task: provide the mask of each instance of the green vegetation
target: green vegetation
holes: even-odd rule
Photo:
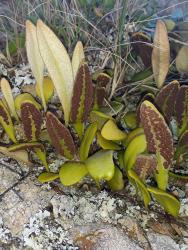
[[[38,180],[42,182],[59,181],[65,186],[74,185],[82,180],[86,175],[94,180],[99,188],[106,184],[113,191],[122,190],[127,180],[135,186],[141,196],[146,208],[153,198],[164,208],[166,212],[174,216],[178,216],[180,203],[176,197],[169,193],[168,186],[170,180],[179,179],[187,180],[187,176],[174,173],[177,165],[184,162],[187,158],[188,139],[187,134],[188,125],[187,102],[188,90],[187,86],[181,86],[177,80],[165,85],[165,81],[170,67],[170,46],[166,27],[162,20],[157,22],[154,38],[154,46],[151,50],[151,44],[138,44],[144,51],[145,57],[141,59],[146,63],[152,65],[153,75],[149,76],[157,85],[148,85],[156,90],[154,94],[147,92],[138,104],[135,110],[125,112],[125,106],[124,99],[117,95],[113,95],[113,100],[107,100],[112,93],[114,77],[113,79],[107,70],[91,73],[85,58],[83,45],[79,40],[75,46],[71,59],[67,50],[52,30],[39,19],[35,25],[30,21],[26,21],[26,50],[31,69],[36,80],[36,98],[27,92],[13,97],[9,83],[5,78],[1,79],[1,88],[3,95],[0,105],[0,123],[9,138],[6,145],[0,148],[0,152],[6,155],[30,164],[29,155],[31,151],[35,153],[45,168],[45,172],[39,175]],[[56,154],[56,158],[64,157],[64,162],[57,173],[50,172],[49,163],[49,156],[46,150],[46,145],[51,146]],[[178,144],[174,139],[170,124],[173,119],[177,127]],[[140,33],[135,35],[140,38],[139,42],[144,39],[150,40],[144,34]],[[55,92],[60,101],[54,104],[52,98]],[[182,67],[183,61],[179,67],[179,56],[177,56],[176,64],[178,70]],[[148,74],[144,78],[142,73],[143,82],[147,85]],[[45,66],[49,75],[44,77]],[[20,134],[15,133],[15,127],[19,128]],[[50,102],[54,108],[50,110]],[[6,138],[1,138],[3,143]]]

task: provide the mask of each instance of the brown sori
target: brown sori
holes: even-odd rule
[[[179,140],[178,145],[181,146],[188,146],[188,130],[186,130],[182,135]]]
[[[140,118],[143,125],[143,126],[147,141],[148,151],[150,153],[160,153],[160,154],[164,159],[164,166],[165,168],[169,168],[171,166],[173,158],[173,140],[171,132],[166,123],[163,117],[152,104],[147,101],[146,101],[142,103],[140,110]]]
[[[6,124],[9,125],[9,119],[7,113],[8,115],[8,112],[4,105],[3,104],[1,100],[0,102],[0,115],[3,119]]]
[[[97,87],[97,86],[94,88],[95,92],[95,100],[96,104],[100,107],[101,106],[104,104],[104,100],[106,96],[106,92],[104,87]]]
[[[183,119],[185,115],[188,116],[188,86],[181,86],[179,91],[178,92],[175,105],[175,113],[176,119],[178,123],[178,127],[181,128],[183,124]]]
[[[92,79],[89,70],[88,66],[84,61],[79,68],[75,81],[74,85],[72,101],[71,112],[71,120],[73,123],[80,122],[85,122],[87,119],[93,104],[93,90]]]
[[[156,105],[163,114],[167,122],[169,123],[171,119],[174,114],[174,112],[175,104],[179,89],[180,88],[179,83],[178,81],[174,81],[170,83],[162,88],[158,94],[155,99],[155,103]]]
[[[25,135],[28,141],[36,141],[39,139],[41,130],[42,120],[42,115],[41,113],[36,107],[33,103],[29,102],[25,102],[21,104],[21,119],[23,124]],[[34,132],[34,138],[33,135],[33,130]]]
[[[47,112],[46,119],[46,124],[47,130],[53,145],[58,153],[64,156],[69,159],[72,159],[76,152],[75,146],[73,140],[73,139],[69,131],[58,119],[53,113],[49,112]]]
[[[143,33],[137,32],[131,35],[132,46],[135,51],[141,58],[144,64],[147,68],[151,66],[151,60],[152,48],[150,39],[145,35]]]
[[[101,73],[97,76],[96,83],[97,86],[106,88],[109,83],[110,83],[111,79],[111,77],[105,73]]]
[[[136,160],[136,161],[135,165],[134,170],[141,179],[145,179],[149,176],[153,174],[156,169],[157,165],[156,155],[139,155]]]
[[[139,103],[139,104],[136,111],[137,116],[137,120],[139,124],[140,122],[140,108],[142,103],[146,100],[151,101],[149,102],[154,103],[155,96],[151,93],[148,93],[144,95]]]

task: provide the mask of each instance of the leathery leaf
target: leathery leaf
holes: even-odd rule
[[[79,122],[74,124],[73,125],[73,126],[80,140],[82,140],[84,132],[85,126],[85,124],[81,122]]]
[[[41,161],[45,167],[48,172],[49,170],[48,164],[46,158],[46,153],[44,149],[45,148],[40,147],[42,148],[39,147],[40,148],[35,147],[37,148],[34,148],[34,150],[36,154]]]
[[[113,178],[109,181],[108,180],[108,184],[111,190],[114,191],[118,191],[123,189],[124,188],[124,184],[123,175],[121,171],[120,171],[118,167],[115,166],[115,170]]]
[[[37,34],[37,30],[35,25],[31,22],[28,19],[26,22],[26,46],[27,56],[31,69],[36,80],[39,85],[39,90],[42,101],[43,106],[46,111],[46,104],[44,96],[43,85],[44,62],[43,62],[39,49]]]
[[[85,122],[87,119],[93,104],[93,90],[92,81],[88,66],[85,62],[82,62],[78,70],[75,80],[73,92],[71,108],[71,119],[72,123]]]
[[[136,32],[132,34],[131,38],[133,49],[135,50],[136,54],[140,56],[146,68],[150,67],[151,65],[151,60],[152,48],[150,38],[148,37],[143,33],[140,32]]]
[[[177,55],[176,60],[176,67],[179,73],[183,75],[185,74],[186,76],[188,73],[188,64],[187,60],[188,54],[188,46],[182,46]]]
[[[136,109],[138,123],[140,124],[140,108],[142,103],[146,100],[151,101],[149,102],[154,103],[155,97],[156,96],[152,93],[148,93],[144,95],[139,104],[137,107],[137,111]]]
[[[124,157],[124,164],[126,171],[130,170],[134,165],[136,161],[137,156],[140,154],[145,152],[147,147],[147,145],[146,138],[144,134],[139,134],[138,136],[134,137],[128,145],[127,149],[125,150]]]
[[[41,129],[40,140],[43,141],[49,141],[47,142],[51,143],[49,135],[47,129],[43,129],[42,131]]]
[[[186,157],[187,159],[188,153],[188,130],[186,129],[182,134],[179,139],[178,141],[178,145],[176,147],[175,156],[174,154],[174,159],[178,161],[179,162],[184,161]]]
[[[172,117],[174,114],[175,103],[180,86],[178,81],[172,81],[172,82],[162,88],[158,94],[155,99],[155,103],[156,105],[163,114],[167,122],[169,123],[172,118]]]
[[[121,147],[117,144],[112,141],[107,140],[102,136],[100,132],[97,132],[97,141],[99,145],[100,145],[102,149],[118,150],[121,150]]]
[[[89,154],[90,147],[93,141],[97,131],[97,123],[94,123],[90,124],[86,130],[83,138],[81,144],[79,151],[80,160],[82,161],[86,160]]]
[[[147,187],[148,191],[153,194],[153,195],[159,204],[163,207],[165,211],[175,217],[177,217],[179,213],[180,206],[180,202],[172,195],[164,191],[157,188],[151,187]]]
[[[92,78],[95,82],[94,95],[94,108],[95,110],[100,108],[104,103],[105,97],[107,97],[109,89],[109,86],[108,86],[111,81],[111,77],[107,74],[103,72],[97,72],[93,74]]]
[[[38,108],[33,102],[28,100],[28,101],[23,102],[21,105],[21,119],[23,126],[25,135],[28,141],[36,141],[39,139],[41,130],[42,120],[42,115]]]
[[[6,147],[4,147],[0,146],[0,153],[4,154],[4,155],[14,159],[18,161],[20,161],[30,166],[33,164],[29,161],[29,159],[28,152],[25,150],[21,150],[14,152],[10,152],[8,148]]]
[[[111,116],[99,111],[95,110],[93,110],[92,112],[91,110],[90,117],[90,122],[97,122],[98,128],[99,129],[103,128],[101,127],[106,123],[104,122],[108,122],[106,121],[110,119],[114,120],[113,119]]]
[[[1,81],[1,90],[6,101],[6,103],[12,115],[17,121],[19,120],[18,117],[15,107],[14,101],[10,85],[8,81],[4,78],[2,78]]]
[[[64,113],[65,122],[67,125],[70,117],[71,104],[74,84],[72,67],[70,59],[65,48],[61,42],[49,27],[47,27],[41,20],[37,20],[37,35],[40,53],[42,57],[48,71],[53,82],[58,96],[62,105]]]
[[[171,132],[166,123],[163,117],[160,113],[151,102],[147,101],[145,101],[141,104],[140,113],[140,117],[144,130],[144,132],[146,136],[148,152],[151,153],[156,154],[157,158],[157,166],[156,173],[155,175],[158,186],[160,189],[165,190],[167,185],[168,179],[168,170],[172,164],[174,152],[173,145],[173,138]]]
[[[128,177],[131,178],[133,184],[140,190],[144,203],[145,207],[148,207],[149,202],[150,204],[151,198],[151,197],[148,191],[146,186],[145,185],[142,181],[133,170],[129,170],[128,173]]]
[[[177,122],[178,128],[178,135],[181,136],[184,131],[185,131],[188,126],[188,86],[181,86],[178,92],[175,104],[175,117]]]
[[[118,161],[120,169],[122,169],[123,171],[124,167],[124,151],[118,151],[117,154]]]
[[[154,47],[152,53],[152,66],[155,80],[158,87],[159,88],[161,88],[164,82],[169,69],[170,61],[170,47],[169,43],[167,30],[165,25],[163,21],[158,19],[154,36]]]
[[[105,97],[106,97],[106,91],[104,87],[99,87],[95,86],[94,89],[94,102],[93,109],[96,110],[97,110],[103,105]]]
[[[48,172],[49,170],[49,169],[46,158],[46,153],[44,147],[41,143],[35,142],[31,142],[27,143],[21,143],[10,146],[8,149],[10,152],[14,152],[22,150],[31,150],[35,152],[45,167]]]
[[[18,112],[19,112],[21,108],[21,104],[26,101],[31,101],[40,111],[41,107],[41,106],[34,98],[30,93],[25,93],[17,95],[14,101],[15,103],[15,107]]]
[[[72,66],[74,79],[75,79],[80,65],[82,61],[83,61],[85,57],[83,47],[83,45],[81,41],[78,41],[74,49],[72,59]]]
[[[41,173],[38,177],[38,179],[41,183],[50,182],[56,180],[58,177],[59,179],[59,174],[54,173],[50,172],[45,172]]]
[[[114,175],[115,169],[114,163],[113,160],[113,151],[111,150],[101,150],[89,157],[85,162],[87,168],[91,176],[97,183],[101,180],[103,179],[108,181],[112,179]]]
[[[178,143],[178,147],[184,147],[188,148],[188,129],[186,129],[183,133],[179,139]]]
[[[144,134],[144,132],[143,128],[139,127],[135,129],[129,133],[128,133],[126,138],[123,142],[123,144],[126,148],[130,142],[136,137],[139,135]]]
[[[75,155],[76,151],[72,136],[71,135],[69,131],[58,119],[53,113],[49,112],[47,112],[46,117],[46,124],[47,130],[51,140],[52,144],[55,148],[57,152],[68,159],[73,159],[74,155]]]
[[[101,133],[101,134],[104,138],[108,140],[117,141],[124,140],[127,136],[127,134],[119,129],[114,121],[110,119],[110,120],[107,121],[102,128]]]
[[[107,74],[103,72],[97,72],[95,73],[94,73],[92,77],[93,79],[96,83],[97,87],[102,87],[106,88],[109,83],[110,83],[112,78]]]
[[[138,155],[136,160],[134,170],[137,175],[138,175],[141,180],[145,181],[145,179],[149,176],[153,175],[155,170],[156,170],[157,164],[157,160],[155,155],[150,154],[146,155],[147,154],[141,154],[143,155]]]
[[[3,103],[1,99],[0,102],[0,123],[7,134],[11,140],[15,143],[17,142],[15,135],[15,133],[12,121],[9,113],[7,109]]]
[[[123,119],[125,123],[130,129],[134,129],[138,126],[137,115],[135,112],[131,111],[126,114],[125,115],[123,118]]]
[[[73,185],[79,182],[84,177],[88,174],[88,171],[84,163],[80,162],[65,162],[61,167],[59,174],[60,179],[61,183],[65,186]]]
[[[43,80],[43,89],[44,97],[46,102],[46,104],[53,95],[54,91],[54,85],[50,77],[46,76],[45,76]],[[36,83],[35,87],[37,96],[38,96],[42,99],[40,91],[40,87],[39,83]]]

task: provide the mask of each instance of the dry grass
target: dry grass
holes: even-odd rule
[[[94,55],[89,62],[92,65],[97,65],[98,68],[110,67],[114,69],[114,76],[112,86],[111,97],[113,96],[117,88],[127,77],[135,72],[142,70],[142,65],[136,62],[131,52],[131,44],[128,33],[137,30],[142,30],[149,21],[156,19],[156,14],[169,17],[170,11],[178,6],[188,4],[188,1],[181,1],[171,0],[169,5],[166,0],[163,9],[158,9],[154,4],[159,1],[153,0],[116,0],[114,5],[109,9],[104,6],[107,1],[97,0],[99,1],[91,1],[93,6],[82,5],[87,1],[77,0],[45,0],[8,0],[0,3],[0,48],[11,63],[12,55],[10,49],[10,45],[13,40],[16,47],[16,63],[25,60],[22,52],[23,42],[20,46],[20,36],[24,37],[25,27],[25,20],[29,18],[35,23],[39,17],[52,28],[60,38],[70,53],[77,40],[81,40],[84,44],[86,54]],[[152,11],[148,7],[148,3],[152,6],[152,1],[154,7]],[[147,14],[150,10],[150,15]]]

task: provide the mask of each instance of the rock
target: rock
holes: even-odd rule
[[[5,64],[4,66],[1,62],[0,65],[0,77],[5,76],[7,76],[7,68],[5,66]],[[0,57],[1,59],[1,54]]]
[[[146,249],[147,248],[149,247],[148,241],[145,236],[144,233],[143,229],[141,228],[136,220],[136,219],[133,218],[128,216],[126,216],[122,218],[118,220],[118,221],[123,229],[124,228],[127,232],[130,238],[134,239],[135,240]]]
[[[6,193],[2,200],[0,204],[0,215],[2,219],[5,226],[9,229],[13,236],[20,236],[24,227],[24,224],[28,222],[30,217],[34,215],[38,211],[40,207],[43,207],[48,205],[51,197],[54,195],[54,191],[49,191],[44,190],[39,186],[36,185],[31,177],[27,177],[24,181],[17,185],[17,190],[13,189]]]
[[[99,221],[111,223],[116,224],[118,223],[118,219],[122,216],[119,212],[125,204],[119,198],[115,199],[110,196],[107,192],[99,192],[95,194],[89,191],[83,193],[75,189],[68,188],[70,189],[66,194],[59,197],[55,196],[51,201],[53,208],[54,217],[64,218],[64,224],[67,220],[68,224],[73,223],[76,225],[85,224]]]
[[[172,228],[173,228],[176,233],[176,237],[177,235],[177,233],[180,237],[182,236],[187,238],[188,240],[188,229],[187,225],[186,227],[187,223],[188,222],[184,221],[184,225],[182,224],[177,223],[176,225],[176,223],[172,223],[170,224]]]
[[[180,246],[177,244],[176,243],[171,237],[164,235],[156,233],[151,232],[150,231],[147,235],[149,241],[152,248],[152,250],[180,250]]]
[[[64,187],[57,182],[42,185],[36,180],[36,176],[31,174],[21,181],[21,174],[14,173],[9,169],[4,172],[2,167],[0,172],[3,185],[1,191],[6,193],[1,193],[0,212],[0,248],[4,249],[31,250],[41,250],[45,249],[50,250],[56,249],[67,250],[76,250],[80,249],[93,250],[101,250],[148,249],[152,246],[152,250],[161,249],[168,250],[167,245],[170,245],[171,250],[177,249],[185,250],[186,242],[186,226],[181,229],[179,225],[173,225],[172,235],[171,230],[167,225],[167,229],[162,230],[163,225],[158,225],[158,232],[169,234],[166,236],[152,232],[148,233],[149,243],[146,236],[150,218],[160,223],[157,213],[149,213],[141,206],[127,200],[125,196],[119,196],[103,191],[94,190],[90,191],[77,187]],[[178,235],[179,246],[173,239]],[[40,172],[43,170],[39,167],[35,170]],[[18,184],[13,188],[11,188],[16,182]],[[160,248],[163,244],[164,248]],[[162,220],[162,223],[166,222]]]
[[[78,247],[74,247],[72,239],[71,239],[69,231],[65,230],[66,229],[62,226],[52,217],[50,212],[46,210],[41,210],[36,214],[30,218],[29,223],[24,227],[23,234],[22,233],[24,247],[30,247],[30,249],[37,250],[41,250],[45,249],[50,250],[56,249],[69,250],[78,250]]]
[[[75,231],[75,236],[74,234],[75,240],[75,244],[79,246],[80,249],[84,250],[140,250],[144,249],[142,248],[128,237],[125,232],[117,227],[113,227],[109,225],[103,224],[91,224],[91,225],[83,227],[77,227]],[[77,230],[77,234],[76,236],[76,232]]]
[[[182,216],[188,216],[188,198],[183,199],[181,201],[180,212],[180,216],[184,217]]]
[[[156,233],[163,234],[161,235],[166,235],[172,237],[176,235],[177,233],[178,228],[177,225],[173,224],[173,228],[172,225],[166,222],[162,223],[164,222],[159,222],[152,219],[152,220],[149,221],[148,226]],[[176,230],[175,228],[176,226]]]
[[[9,188],[16,182],[17,182],[20,177],[19,174],[14,172],[4,166],[4,165],[0,165],[0,178],[1,182],[0,189],[0,194],[2,194],[4,192]]]

